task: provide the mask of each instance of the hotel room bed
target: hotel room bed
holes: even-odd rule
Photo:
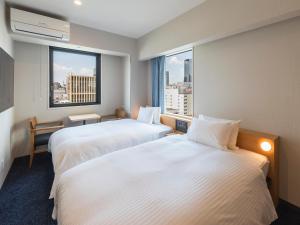
[[[222,150],[190,141],[184,136],[174,135],[109,154],[82,164],[69,170],[62,175],[57,190],[55,201],[55,208],[53,216],[57,215],[58,225],[68,225],[72,224],[81,225],[91,224],[118,225],[128,224],[133,225],[196,225],[200,224],[211,225],[268,225],[277,218],[272,199],[267,187],[264,169],[268,160],[264,157],[256,154],[243,153],[243,150],[236,151]]]
[[[52,158],[55,175],[50,196],[50,198],[53,198],[55,194],[56,185],[59,179],[60,175],[69,169],[86,161],[120,149],[137,145],[145,142],[152,141],[165,136],[168,133],[172,131],[172,128],[162,124],[147,124],[131,119],[124,119],[122,120],[110,121],[99,123],[82,126],[66,128],[56,132],[50,137],[48,150],[52,152]]]

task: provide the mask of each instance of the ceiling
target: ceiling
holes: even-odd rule
[[[134,38],[138,38],[184,13],[205,1],[206,0],[81,0],[82,4],[81,6],[74,5],[73,0],[8,0],[7,2],[16,4],[22,6],[28,7],[48,13],[59,15],[69,20],[70,22],[118,34]]]

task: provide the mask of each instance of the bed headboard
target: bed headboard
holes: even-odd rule
[[[162,114],[161,117],[161,123],[166,125],[170,127],[174,130],[176,129],[176,120],[180,120],[188,123],[188,127],[191,123],[191,119],[189,118],[183,118],[182,116],[182,118],[178,116],[178,117],[176,116],[164,114]]]
[[[278,150],[279,144],[279,138],[278,136],[260,132],[243,129],[240,129],[238,135],[237,146],[241,148],[261,154],[265,156],[269,159],[270,163],[268,176],[267,180],[268,186],[270,192],[275,206],[276,206],[278,202],[279,172],[279,148]],[[175,130],[176,119],[186,121],[190,126],[191,119],[177,117],[170,115],[161,115],[161,121],[162,123],[171,127]],[[262,146],[263,144],[267,146],[263,146],[269,150],[267,151],[263,150]]]

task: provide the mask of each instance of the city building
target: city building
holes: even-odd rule
[[[193,106],[192,83],[192,59],[187,58],[183,62],[183,77],[182,81],[178,81],[174,84],[170,84],[170,75],[173,76],[173,74],[170,74],[169,70],[166,71],[165,90],[165,102],[166,112],[174,114],[176,114],[188,116],[192,116],[193,114]]]
[[[165,82],[166,86],[169,86],[170,84],[170,76],[169,71],[166,71],[166,75],[165,78],[166,76]]]
[[[68,98],[68,96],[66,90],[66,85],[64,84],[62,84],[58,82],[54,82],[53,85],[53,95],[54,95],[53,97],[54,103],[68,103],[70,102]]]
[[[192,98],[192,94],[188,94],[180,93],[178,95],[178,114],[188,116],[192,116],[193,111]]]
[[[191,88],[189,86],[185,87],[180,85],[180,82],[179,85],[174,85],[168,86],[165,90],[165,103],[166,111],[169,113],[178,114],[188,116],[192,116],[193,110],[193,101]]]
[[[95,102],[96,100],[96,76],[86,76],[70,74],[67,78],[67,92],[68,98],[71,103],[90,102]]]
[[[184,82],[192,82],[192,59],[187,59],[185,60],[184,61]]]

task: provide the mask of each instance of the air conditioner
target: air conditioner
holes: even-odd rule
[[[44,37],[53,39],[65,41],[69,41],[70,37],[70,23],[68,22],[37,14],[17,9],[11,7],[10,12],[10,22],[12,31],[16,33],[20,33],[29,35],[34,36]]]

